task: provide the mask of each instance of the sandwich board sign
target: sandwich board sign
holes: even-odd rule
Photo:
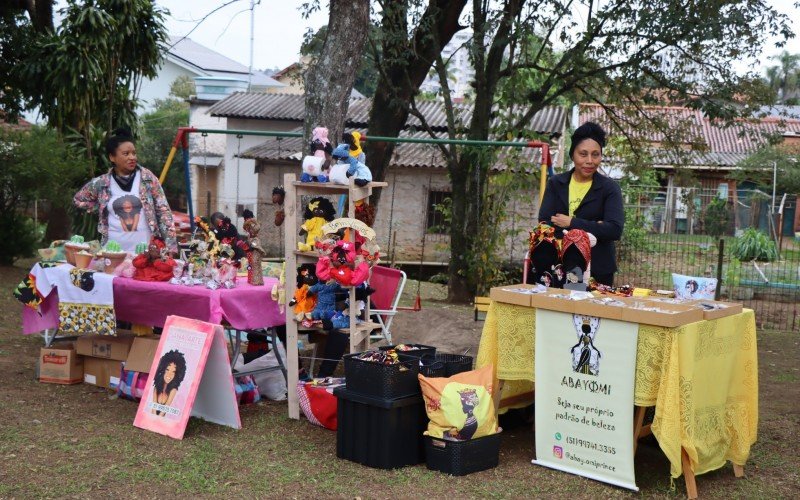
[[[222,326],[177,316],[168,316],[151,366],[148,380],[134,422],[134,426],[178,439],[182,439],[190,416],[198,417],[211,422],[239,429],[241,425],[230,362]]]

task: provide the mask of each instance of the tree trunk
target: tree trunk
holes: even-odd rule
[[[334,146],[340,142],[351,93],[369,29],[369,0],[331,0],[328,30],[320,55],[307,70],[305,78],[305,96],[304,143],[310,142],[312,128],[325,125],[329,131],[329,137]]]
[[[480,148],[464,148],[458,162],[452,163],[449,172],[453,188],[452,195],[453,208],[450,241],[451,258],[449,270],[448,299],[455,302],[468,302],[477,291],[478,279],[477,268],[479,264],[471,265],[470,259],[477,259],[473,246],[482,244],[481,231],[484,192],[494,155]],[[524,3],[520,0],[510,0],[504,4],[502,17],[487,52],[482,45],[488,31],[489,5],[479,0],[473,0],[473,20],[474,36],[471,56],[475,71],[474,87],[475,99],[467,137],[472,140],[488,140],[492,115],[492,109],[499,80],[500,71],[505,51],[511,40],[513,20],[517,18]]]
[[[420,20],[412,38],[409,40],[407,23],[408,7],[406,1],[392,1],[384,3],[381,29],[382,37],[382,58],[378,64],[380,74],[368,121],[368,135],[377,136],[397,137],[404,127],[409,114],[409,106],[412,96],[416,94],[441,50],[463,26],[457,22],[468,0],[431,0]],[[367,141],[365,148],[367,163],[376,181],[383,181],[396,144]],[[375,190],[372,202],[376,207],[382,190]]]

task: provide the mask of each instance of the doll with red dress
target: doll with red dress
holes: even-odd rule
[[[134,268],[133,279],[144,281],[169,281],[173,276],[173,270],[177,264],[173,258],[169,256],[164,240],[157,237],[153,237],[146,251],[134,258],[132,263]]]

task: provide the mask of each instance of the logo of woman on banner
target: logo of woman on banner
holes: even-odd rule
[[[600,318],[575,314],[573,317],[573,323],[575,327],[578,341],[571,349],[572,367],[574,372],[584,374],[597,376],[599,372],[599,364],[602,353],[595,347],[594,342],[600,323]]]

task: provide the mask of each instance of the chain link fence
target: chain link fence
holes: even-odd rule
[[[626,235],[619,245],[619,270],[615,282],[653,289],[673,289],[672,273],[720,279],[719,299],[741,302],[747,307],[754,309],[758,326],[763,329],[800,332],[800,239],[793,233],[797,200],[795,196],[776,196],[773,212],[772,195],[755,190],[738,190],[733,193],[721,190],[676,188],[646,191],[633,203],[627,203]],[[753,228],[768,236],[778,251],[778,258],[770,262],[738,258],[735,249],[736,242],[748,228]]]

